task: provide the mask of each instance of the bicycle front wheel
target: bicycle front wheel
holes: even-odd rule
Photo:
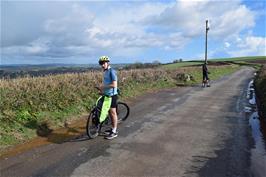
[[[118,102],[117,107],[116,111],[117,109],[118,123],[119,123],[126,120],[128,118],[130,111],[129,107],[126,103],[120,102]]]
[[[99,120],[98,119],[97,110],[95,109],[93,110],[92,110],[88,117],[86,126],[86,130],[88,137],[92,139],[98,136],[100,128]]]

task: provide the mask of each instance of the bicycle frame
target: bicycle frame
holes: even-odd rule
[[[98,135],[101,131],[102,127],[106,125],[107,126],[111,125],[111,121],[109,113],[109,109],[106,111],[108,111],[105,118],[105,115],[103,114],[104,119],[100,121],[100,117],[102,112],[102,108],[101,101],[101,99],[103,103],[105,102],[104,97],[106,96],[102,95],[96,100],[95,105],[91,111],[87,120],[87,123],[86,128],[87,134],[90,138],[94,138],[98,136]],[[126,120],[129,114],[130,110],[127,104],[119,101],[117,101],[116,112],[117,110],[118,119],[118,123],[120,123]]]

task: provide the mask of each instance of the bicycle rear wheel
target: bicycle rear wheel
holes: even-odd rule
[[[129,107],[126,103],[120,102],[117,103],[117,107],[116,111],[117,109],[118,123],[119,123],[126,120],[128,118],[130,111]]]
[[[92,139],[98,136],[100,128],[100,124],[98,119],[97,110],[95,109],[93,109],[89,115],[87,120],[86,129],[86,130],[88,137]]]

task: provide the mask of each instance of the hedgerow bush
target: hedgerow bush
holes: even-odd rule
[[[259,109],[260,116],[264,118],[265,122],[266,120],[266,64],[264,64],[261,68],[259,72],[258,73],[257,77],[255,79],[255,88],[256,92],[257,102]]]

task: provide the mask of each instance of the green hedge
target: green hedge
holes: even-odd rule
[[[263,117],[266,122],[266,64],[264,64],[261,68],[257,75],[255,79],[255,87],[257,100],[257,104],[259,109],[259,113],[261,117]]]

